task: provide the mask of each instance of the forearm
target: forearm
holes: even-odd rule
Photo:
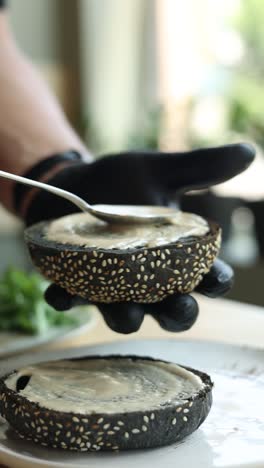
[[[83,142],[67,121],[59,104],[40,75],[18,49],[11,34],[5,10],[1,10],[0,17],[0,108],[5,111],[0,113],[0,169],[22,175],[41,160],[55,154],[71,150],[78,151],[87,160],[92,159]],[[8,210],[14,211],[13,198],[13,182],[0,179],[0,200]]]
[[[82,143],[77,138],[65,138],[65,128],[58,132],[58,137],[57,141],[52,139],[52,135],[47,127],[45,130],[46,136],[45,144],[41,145],[33,149],[27,146],[27,142],[22,135],[15,137],[10,136],[1,131],[0,125],[0,169],[4,171],[10,172],[15,174],[22,175],[41,161],[46,159],[53,154],[63,153],[71,150],[80,152],[83,159],[87,161],[92,160],[92,157]],[[2,178],[0,181],[0,202],[10,211],[15,212],[13,195],[14,193],[14,182]],[[39,180],[44,181],[56,174],[56,172],[69,165],[70,161],[66,161],[53,165],[47,172],[42,174]]]

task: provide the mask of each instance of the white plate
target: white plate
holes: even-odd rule
[[[16,468],[38,468],[42,467],[73,468],[84,467],[101,468],[105,466],[109,468],[158,468],[163,467],[194,468],[264,468],[264,407],[263,403],[264,381],[264,350],[215,343],[175,340],[132,341],[51,353],[47,353],[35,356],[34,360],[28,354],[23,364],[49,359],[92,354],[104,354],[113,353],[146,355],[165,359],[192,366],[210,373],[215,383],[213,407],[207,419],[198,431],[181,443],[162,448],[138,451],[122,452],[118,454],[107,453],[81,454],[41,448],[31,443],[19,440],[4,423],[0,432],[0,462]],[[8,367],[13,363],[9,361]]]
[[[6,333],[0,332],[0,359],[8,355],[16,353],[25,352],[32,349],[46,344],[50,342],[54,342],[77,335],[86,331],[94,326],[96,322],[96,316],[93,307],[77,307],[66,313],[70,316],[76,318],[77,322],[71,325],[49,328],[46,334],[38,335],[29,335],[21,333]]]

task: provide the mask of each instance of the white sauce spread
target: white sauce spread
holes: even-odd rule
[[[16,383],[19,377],[27,375],[31,377],[25,389],[20,391],[21,395],[47,409],[83,414],[100,413],[108,414],[157,409],[165,405],[174,404],[182,404],[184,400],[198,392],[204,385],[199,377],[175,364],[144,360],[144,358],[134,361],[130,358],[124,359],[93,359],[77,361],[58,361],[41,364],[25,368],[7,378],[5,382],[8,388],[16,391]]]
[[[198,215],[179,211],[175,211],[175,215],[170,219],[170,223],[163,225],[120,225],[108,224],[102,221],[98,220],[86,213],[79,213],[63,217],[50,223],[45,234],[45,239],[65,244],[96,248],[113,249],[126,249],[140,247],[152,247],[164,245],[177,241],[181,238],[185,238],[191,236],[204,236],[209,230],[208,222]]]

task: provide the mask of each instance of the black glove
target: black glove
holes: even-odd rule
[[[190,190],[206,188],[225,181],[244,171],[254,159],[255,151],[253,147],[247,144],[237,144],[214,148],[202,149],[184,153],[136,152],[129,152],[103,157],[89,164],[81,162],[64,169],[51,179],[49,183],[74,193],[85,199],[92,204],[100,203],[142,205],[166,205],[173,201],[179,201],[181,195]],[[159,303],[151,304],[124,303],[104,304],[96,304],[110,328],[121,333],[130,333],[138,330],[143,320],[145,312],[151,314],[159,323],[161,327],[171,331],[182,331],[191,327],[197,318],[198,312],[198,304],[191,295],[175,294]],[[27,212],[26,223],[31,224],[41,220],[56,218],[76,211],[75,207],[66,201],[43,191],[36,195]],[[215,264],[198,287],[196,291],[211,297],[221,296],[229,290],[233,281],[233,273],[231,268],[220,260],[216,260]],[[56,285],[51,285],[46,292],[46,301],[58,310],[67,310],[75,305],[85,303],[81,298],[72,296]]]

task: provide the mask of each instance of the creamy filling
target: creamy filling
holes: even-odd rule
[[[170,404],[182,404],[184,400],[198,392],[204,385],[199,377],[177,365],[158,361],[150,361],[142,359],[135,361],[131,359],[115,359],[95,359],[79,361],[60,361],[41,364],[25,368],[7,378],[5,382],[8,388],[15,390],[18,379],[23,376],[32,376],[24,389],[18,393],[45,408],[65,412],[72,412],[81,414],[102,413],[108,414],[149,410],[154,410]]]
[[[112,249],[129,249],[139,247],[154,247],[168,244],[190,236],[204,236],[209,230],[208,222],[198,215],[177,211],[175,211],[175,215],[171,217],[170,223],[163,225],[110,225],[102,221],[98,220],[86,213],[79,213],[63,217],[50,223],[45,233],[45,239],[59,243],[95,248]]]

